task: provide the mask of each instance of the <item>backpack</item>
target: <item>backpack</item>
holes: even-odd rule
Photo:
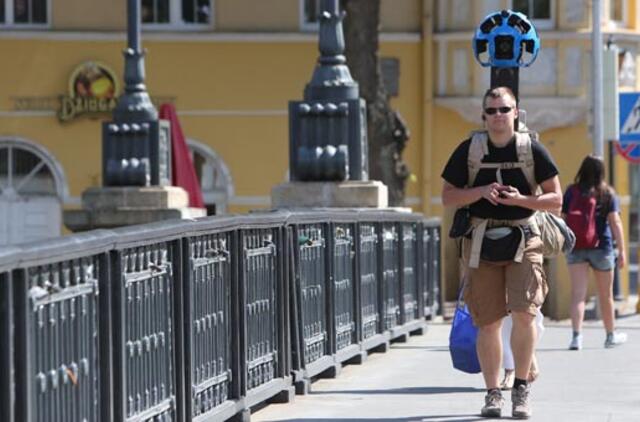
[[[532,143],[538,140],[537,133],[524,131],[515,132],[516,142],[517,162],[491,163],[482,163],[483,157],[488,154],[488,135],[486,131],[477,131],[472,134],[468,157],[468,187],[472,187],[479,170],[483,168],[496,168],[496,180],[502,184],[501,170],[506,169],[520,168],[524,175],[533,195],[541,191],[535,179],[535,165],[532,148]],[[566,253],[572,250],[574,246],[575,238],[570,228],[565,224],[563,220],[546,211],[537,211],[534,215],[536,224],[543,244],[543,257],[548,258],[553,258],[563,251]]]
[[[597,200],[595,196],[591,195],[583,195],[578,184],[571,186],[571,199],[566,216],[566,221],[568,225],[575,234],[576,238],[575,249],[593,249],[598,247],[599,239],[596,228],[596,216]]]

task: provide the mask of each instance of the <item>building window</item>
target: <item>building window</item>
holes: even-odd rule
[[[320,24],[318,18],[320,15],[320,0],[300,0],[300,28],[304,31],[317,31]]]
[[[554,12],[555,0],[512,0],[512,10],[525,14],[534,24],[537,28],[544,29],[548,29],[553,27]]]
[[[40,26],[48,24],[49,10],[49,0],[0,0],[0,25],[15,26]]]
[[[213,0],[141,0],[142,13],[142,22],[146,28],[167,29],[184,28],[204,26],[211,26],[213,19]]]
[[[608,0],[608,15],[609,23],[617,27],[622,27],[626,26],[625,19],[626,10],[627,2],[624,0]]]

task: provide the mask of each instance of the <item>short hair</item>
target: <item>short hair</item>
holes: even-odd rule
[[[512,90],[508,87],[504,86],[501,86],[488,89],[483,96],[482,105],[483,109],[485,107],[487,98],[491,98],[495,99],[506,95],[511,98],[516,106],[517,108],[517,101],[515,95]]]

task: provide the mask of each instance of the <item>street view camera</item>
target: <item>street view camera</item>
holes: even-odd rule
[[[477,60],[483,67],[526,67],[533,63],[538,53],[540,45],[540,40],[534,27],[524,14],[507,10],[488,15],[479,26],[475,34],[473,42],[474,53]]]
[[[472,44],[476,60],[484,67],[491,67],[491,88],[499,86],[509,87],[513,92],[518,103],[519,67],[529,67],[536,59],[540,46],[540,40],[534,26],[524,14],[508,10],[504,10],[489,14],[481,23],[476,30]]]

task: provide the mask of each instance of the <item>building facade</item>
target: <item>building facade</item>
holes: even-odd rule
[[[269,207],[270,188],[288,178],[288,100],[301,99],[317,58],[317,26],[318,0],[143,0],[143,45],[146,49],[147,88],[156,103],[171,102],[175,105],[192,153],[209,213],[244,212],[251,209]],[[440,172],[451,151],[472,129],[480,127],[480,97],[489,84],[489,72],[475,63],[471,49],[472,31],[489,12],[512,7],[533,17],[542,39],[542,51],[532,67],[521,71],[521,96],[529,127],[538,131],[560,168],[563,187],[570,183],[582,158],[591,151],[588,116],[589,112],[591,0],[381,0],[381,55],[393,107],[400,111],[412,134],[404,155],[413,176],[407,186],[407,205],[426,214],[443,216],[447,228],[452,214],[442,208],[440,198]],[[101,126],[121,89],[127,3],[96,0],[4,0],[0,2],[0,53],[4,59],[0,78],[0,245],[65,233],[60,216],[61,210],[79,207],[83,189],[101,185]],[[603,31],[621,50],[620,90],[638,90],[637,60],[640,43],[640,6],[637,0],[604,0],[605,11]],[[632,192],[636,192],[637,169],[614,157],[616,188],[623,196],[623,222],[631,221]],[[447,297],[455,296],[457,267],[455,245],[446,244]],[[558,303],[566,299],[566,282],[557,295]],[[566,270],[559,261],[558,278],[566,279]]]

